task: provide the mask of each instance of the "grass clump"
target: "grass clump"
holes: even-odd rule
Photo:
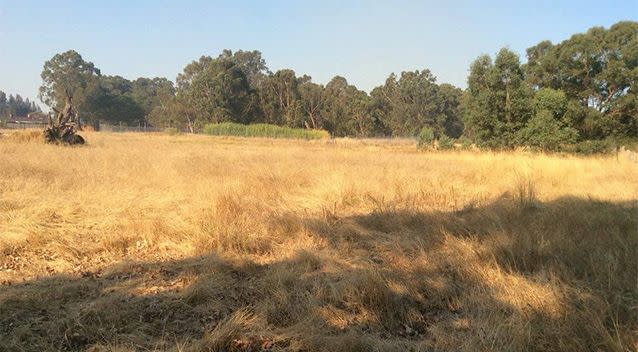
[[[7,136],[13,141],[21,143],[40,142],[44,142],[44,138],[41,130],[37,130],[29,129],[27,130],[19,130],[11,132]]]
[[[438,148],[442,150],[448,150],[454,148],[455,139],[452,138],[445,135],[442,135],[438,140]]]
[[[164,129],[164,133],[168,135],[173,136],[179,134],[179,130],[177,128],[171,127],[169,127]]]
[[[588,158],[566,155],[521,153],[517,151],[488,152],[444,151],[417,153],[413,140],[336,140],[332,143],[312,143],[291,139],[235,139],[186,134],[176,140],[160,134],[86,132],[92,147],[65,151],[38,143],[17,142],[4,131],[0,143],[0,351],[394,351],[635,351],[637,294],[638,208],[638,169],[633,161],[611,155]]]
[[[255,137],[278,138],[301,139],[325,139],[330,138],[330,134],[326,130],[305,129],[285,127],[268,124],[254,124],[248,125],[227,122],[216,124],[208,124],[203,127],[203,134],[222,136]]]
[[[426,126],[421,129],[421,130],[418,137],[417,149],[422,149],[427,148],[432,146],[435,136],[434,131],[430,128]]]

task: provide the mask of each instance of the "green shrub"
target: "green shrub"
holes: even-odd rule
[[[557,90],[549,88],[543,88],[536,92],[533,101],[534,110],[536,114],[542,111],[548,111],[554,119],[561,119],[565,115],[567,108],[568,100],[565,94],[562,90]]]
[[[542,110],[529,120],[526,126],[519,133],[519,139],[522,144],[537,149],[551,151],[557,151],[562,149],[566,145],[572,144],[578,139],[578,132],[572,128],[563,126],[560,121],[554,118],[551,111],[547,110]]]
[[[461,144],[462,149],[469,150],[467,149],[471,149],[473,142],[472,140],[466,137],[462,137],[458,139],[457,142]]]
[[[564,151],[575,153],[584,154],[599,154],[612,152],[616,146],[614,142],[610,140],[586,140],[567,146]]]
[[[451,149],[454,147],[455,139],[451,138],[446,135],[441,135],[438,140],[438,148],[442,150],[446,150]]]
[[[227,122],[216,124],[208,124],[204,126],[203,133],[211,135],[224,136],[255,137],[280,138],[307,139],[321,139],[330,138],[330,134],[324,130],[317,130],[286,127],[268,124],[254,124],[248,125]]]
[[[431,147],[435,137],[434,131],[430,128],[426,126],[424,126],[421,130],[418,137],[418,141],[417,148],[421,149]]]
[[[164,133],[172,136],[175,135],[179,134],[179,132],[177,128],[171,127],[169,127],[164,129]]]

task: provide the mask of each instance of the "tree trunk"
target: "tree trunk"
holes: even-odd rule
[[[79,123],[72,101],[72,97],[68,96],[63,110],[59,112],[54,109],[58,114],[55,123],[49,114],[49,125],[43,132],[46,143],[59,144],[66,144],[70,145],[79,144],[84,144],[85,140],[80,135],[76,134]]]

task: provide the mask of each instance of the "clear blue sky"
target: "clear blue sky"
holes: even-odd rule
[[[608,26],[620,20],[636,20],[638,16],[638,0],[610,1],[443,1],[259,1],[89,1],[46,1],[0,0],[0,90],[32,98],[36,97],[43,63],[57,53],[73,48],[108,75],[120,75],[127,78],[163,76],[173,80],[186,64],[204,54],[215,56],[224,49],[260,50],[271,70],[290,67],[299,74],[310,74],[315,82],[326,84],[334,75],[341,75],[360,88],[368,91],[384,82],[389,73],[428,68],[442,81],[465,87],[469,63],[480,54],[493,54],[505,45],[523,56],[526,48],[546,39],[556,42],[594,26]]]

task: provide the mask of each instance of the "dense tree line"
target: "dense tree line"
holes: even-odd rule
[[[17,117],[23,117],[28,115],[29,113],[41,111],[39,107],[36,103],[29,100],[28,98],[24,99],[18,94],[14,95],[10,94],[8,97],[4,91],[0,91],[0,118],[8,119],[10,116]]]
[[[326,129],[334,136],[415,136],[424,125],[431,126],[438,133],[446,133],[457,138],[463,130],[459,105],[463,91],[448,84],[437,85],[435,78],[429,70],[404,72],[398,77],[392,73],[384,85],[376,88],[369,94],[348,83],[344,77],[336,76],[325,85],[314,83],[309,75],[297,75],[293,70],[287,69],[270,72],[259,51],[225,51],[217,57],[204,56],[186,66],[183,72],[178,75],[176,93],[172,100],[163,106],[158,106],[151,116],[153,124],[187,126],[192,129],[210,122],[266,123],[298,128]]]
[[[516,53],[504,48],[493,58],[484,54],[471,63],[467,90],[436,82],[435,76],[427,69],[390,74],[384,84],[373,89],[369,94],[348,83],[344,77],[336,76],[324,85],[313,82],[309,75],[299,75],[289,68],[271,72],[259,51],[224,51],[216,57],[204,56],[188,64],[178,76],[175,84],[164,78],[128,80],[118,76],[103,76],[97,68],[74,51],[59,54],[46,63],[42,76],[41,98],[50,107],[63,105],[61,97],[72,94],[83,118],[130,123],[148,122],[156,126],[188,128],[193,132],[208,123],[233,122],[246,124],[265,123],[298,128],[325,129],[335,136],[417,136],[425,128],[436,138],[458,138],[491,147],[510,147],[525,145],[546,149],[558,149],[564,145],[586,140],[635,137],[638,133],[638,100],[636,96],[638,77],[638,22],[620,22],[607,29],[598,26],[555,45],[545,40],[527,50],[527,62],[523,64]]]
[[[595,27],[582,34],[577,34],[559,44],[543,41],[527,50],[527,63],[522,65],[517,55],[507,49],[501,49],[493,61],[489,56],[481,56],[472,63],[468,80],[468,87],[463,107],[466,126],[464,135],[481,144],[499,147],[527,145],[544,149],[558,149],[563,145],[586,140],[599,140],[607,138],[637,138],[638,131],[638,22],[620,22],[607,29]]]
[[[134,125],[146,122],[154,108],[171,100],[175,93],[174,83],[165,78],[141,78],[131,81],[119,76],[102,75],[100,70],[93,63],[85,61],[79,53],[71,50],[57,55],[45,63],[41,76],[43,80],[39,95],[42,101],[53,109],[60,110],[65,104],[67,97],[72,97],[79,116],[86,123],[101,121]]]

